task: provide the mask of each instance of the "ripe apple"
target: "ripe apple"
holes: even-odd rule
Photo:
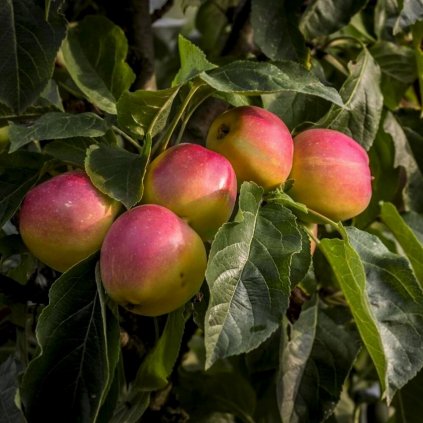
[[[63,272],[99,249],[106,233],[110,227],[119,209],[119,203],[105,196],[93,186],[88,176],[83,171],[71,171],[56,176],[40,184],[29,191],[24,198],[19,215],[19,225],[22,238],[31,253],[41,261],[56,270]]]
[[[327,129],[311,129],[298,134],[294,139],[294,156],[292,169],[290,177],[294,182],[290,195],[297,201],[303,203],[311,209],[335,221],[341,221],[354,217],[363,211],[369,204],[372,193],[371,181],[372,180],[367,153],[358,143],[348,136],[338,131]]]
[[[102,279],[105,290],[112,299],[134,313],[149,316],[158,316],[177,309],[190,299],[199,289],[203,281],[207,262],[205,247],[200,237],[188,224],[167,208],[157,205],[148,204],[135,207],[121,215],[113,224],[106,236],[101,249],[100,266]]]
[[[233,210],[236,199],[237,189],[236,175],[229,161],[220,154],[195,144],[181,144],[168,149],[155,158],[148,167],[144,182],[144,190],[143,203],[158,204],[168,208],[182,218],[205,240],[213,238],[219,227],[229,219]]]
[[[206,143],[207,147],[225,156],[231,163],[235,171],[239,186],[244,181],[252,181],[268,190],[276,188],[286,180],[291,170],[293,154],[293,141],[289,130],[280,118],[265,109],[253,106],[241,106],[227,111],[216,118],[210,126]]]

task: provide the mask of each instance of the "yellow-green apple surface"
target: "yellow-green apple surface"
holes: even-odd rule
[[[274,114],[264,109],[253,106],[241,106],[224,112],[214,120],[209,129],[206,143],[207,147],[225,156],[231,163],[235,171],[239,186],[244,181],[252,181],[268,190],[278,187],[286,180],[291,170],[293,154],[293,141],[289,130],[282,120]]]
[[[121,215],[113,224],[105,238],[101,250],[100,265],[102,282],[107,293],[114,301],[135,313],[148,316],[158,316],[177,309],[190,299],[199,289],[203,281],[207,262],[205,247],[199,235],[185,222],[174,213],[163,206],[147,204],[135,207]]]
[[[144,188],[143,203],[149,203],[158,204],[168,208],[182,218],[205,240],[212,239],[220,226],[228,220],[233,210],[237,193],[237,183],[235,173],[230,163],[224,156],[199,145],[185,143],[167,149],[152,161],[148,168],[144,181]]]
[[[288,193],[297,201],[303,203],[311,209],[335,221],[342,221],[353,217],[365,210],[370,201],[372,193],[372,180],[367,152],[357,142],[348,136],[338,131],[327,129],[311,129],[298,134],[294,139],[294,157],[290,179],[294,180],[293,188]]]
[[[119,210],[119,204],[103,194],[95,188],[86,174],[81,171],[71,171],[56,176],[40,184],[29,191],[24,198],[19,215],[19,225],[22,238],[31,253],[41,261],[56,270],[63,272],[99,249],[104,238]]]

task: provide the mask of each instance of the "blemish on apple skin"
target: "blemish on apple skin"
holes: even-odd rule
[[[226,136],[230,131],[230,127],[226,124],[223,123],[219,128],[217,134],[217,139],[220,140],[226,137]]]

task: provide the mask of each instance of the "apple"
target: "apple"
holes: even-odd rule
[[[205,247],[199,235],[185,222],[170,210],[159,205],[146,204],[136,207],[122,214],[113,224],[106,236],[101,249],[100,264],[102,282],[107,293],[116,302],[134,313],[147,316],[158,316],[177,309],[190,299],[199,289],[203,281],[207,262]]]
[[[26,194],[21,207],[19,217],[19,226],[22,239],[32,254],[45,264],[58,271],[63,272],[99,249],[106,234],[119,210],[119,203],[104,195],[94,187],[89,178],[84,172],[76,170],[57,175],[33,188]]]
[[[335,221],[342,221],[353,217],[365,210],[370,201],[372,193],[372,178],[369,166],[369,159],[365,150],[354,140],[341,132],[329,129],[311,129],[300,133],[294,139],[294,153],[293,164],[290,178],[294,181],[293,186],[289,194],[297,201],[303,203],[311,209]]]
[[[168,208],[186,221],[204,240],[212,239],[220,226],[228,220],[234,208],[237,192],[237,183],[235,173],[229,161],[224,156],[199,145],[185,143],[167,149],[152,161],[148,167],[144,181],[144,188],[143,203],[158,204]]]
[[[245,181],[252,181],[268,190],[276,188],[286,180],[291,170],[293,154],[293,141],[289,130],[282,120],[274,114],[264,109],[253,106],[241,106],[229,110],[218,116],[212,123],[209,129],[206,143],[207,147],[225,156],[231,163],[235,171],[239,186]]]

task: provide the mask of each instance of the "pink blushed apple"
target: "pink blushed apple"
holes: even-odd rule
[[[199,235],[186,223],[170,210],[158,205],[140,205],[124,213],[114,222],[105,239],[101,250],[100,265],[102,281],[106,292],[114,301],[135,313],[148,316],[158,316],[177,309],[190,299],[199,289],[203,281],[207,262],[205,247]]]
[[[353,217],[365,210],[369,203],[372,195],[371,176],[368,156],[365,150],[354,140],[348,136],[338,131],[327,129],[311,129],[298,134],[294,140],[294,156],[292,170],[290,176],[294,181],[292,189],[289,193],[296,201],[303,203],[311,209],[335,221],[342,221]]]
[[[204,147],[193,144],[184,143],[168,149],[155,158],[148,167],[144,182],[144,190],[143,203],[150,203],[157,204],[167,207],[189,223],[192,228],[205,240],[212,239],[220,226],[228,220],[231,215],[236,201],[237,189],[236,175],[229,161],[221,155]]]
[[[293,154],[293,141],[289,130],[282,120],[274,114],[264,109],[253,106],[242,106],[228,110],[215,119],[209,129],[206,143],[207,147],[225,156],[231,163],[235,171],[239,185],[244,181],[252,181],[268,190],[278,187],[286,180],[291,170]]]
[[[56,270],[63,272],[99,249],[104,238],[119,210],[119,203],[104,195],[93,186],[88,176],[83,171],[71,171],[56,176],[40,184],[29,191],[24,198],[19,215],[19,227],[23,241],[34,256],[44,263]]]

